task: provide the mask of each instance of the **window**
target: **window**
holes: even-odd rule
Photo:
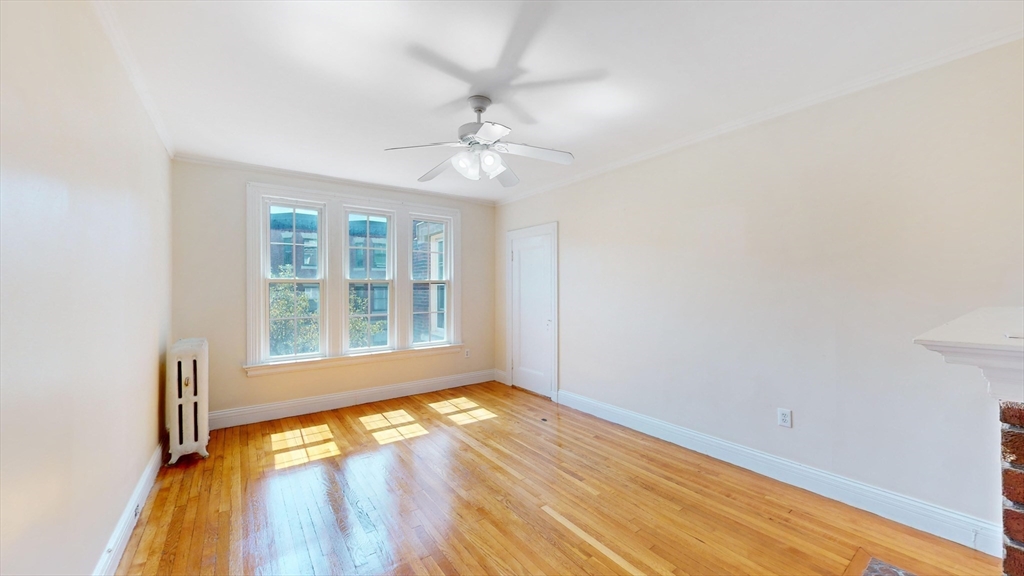
[[[251,183],[248,187],[248,346],[246,370],[260,372],[260,367],[294,364],[312,360],[346,361],[367,355],[408,350],[410,354],[427,353],[421,349],[441,350],[459,344],[458,235],[459,212],[451,209],[411,205]]]
[[[386,348],[390,346],[390,296],[393,292],[389,262],[390,242],[390,218],[386,215],[374,215],[350,211],[347,215],[347,250],[348,258],[346,288],[348,312],[347,350]]]
[[[413,331],[412,343],[416,345],[443,342],[448,339],[445,318],[447,308],[448,274],[444,256],[445,248],[446,224],[441,222],[413,219],[412,224],[412,259]]]
[[[321,219],[321,209],[273,203],[268,203],[268,239],[269,265],[265,271],[268,299],[267,313],[269,317],[268,332],[268,357],[275,358],[320,355],[322,345],[320,306],[323,283],[318,246],[318,235]]]

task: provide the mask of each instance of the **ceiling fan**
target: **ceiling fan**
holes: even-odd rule
[[[509,167],[499,153],[516,155],[568,165],[574,160],[572,153],[503,141],[501,140],[512,131],[507,126],[491,122],[481,122],[481,116],[492,102],[485,96],[476,95],[468,98],[470,106],[477,115],[477,121],[462,125],[459,129],[459,141],[393,148],[385,151],[419,148],[440,147],[465,148],[429,171],[418,179],[421,183],[431,180],[452,165],[463,177],[472,180],[479,180],[482,173],[492,179],[497,179],[505,188],[518,184],[519,179]]]

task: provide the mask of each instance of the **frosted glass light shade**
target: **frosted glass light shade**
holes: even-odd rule
[[[471,180],[478,180],[480,176],[480,157],[479,153],[470,151],[463,151],[453,157],[451,161],[454,168],[464,177]]]

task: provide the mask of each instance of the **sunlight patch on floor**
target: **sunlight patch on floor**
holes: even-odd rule
[[[394,426],[414,421],[415,419],[404,410],[397,410],[388,412],[361,417],[359,419],[367,430],[372,430]]]
[[[333,435],[328,425],[320,425],[271,434],[271,446],[274,453],[274,467],[278,470],[324,458],[340,455],[340,451],[335,442],[324,442],[332,439]]]
[[[419,424],[414,424],[386,430],[379,431],[372,434],[379,444],[383,445],[404,439],[407,439],[428,434],[428,431]]]
[[[447,414],[477,407],[479,405],[463,397],[442,401],[429,404],[430,407],[442,414]]]
[[[460,425],[464,425],[475,422],[497,417],[497,415],[484,408],[482,408],[472,411],[448,415],[448,418]]]

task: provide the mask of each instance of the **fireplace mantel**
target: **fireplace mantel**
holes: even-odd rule
[[[914,342],[943,355],[947,363],[979,366],[988,382],[988,388],[991,395],[1002,401],[1024,402],[1024,307],[991,307],[979,309],[918,336]]]

